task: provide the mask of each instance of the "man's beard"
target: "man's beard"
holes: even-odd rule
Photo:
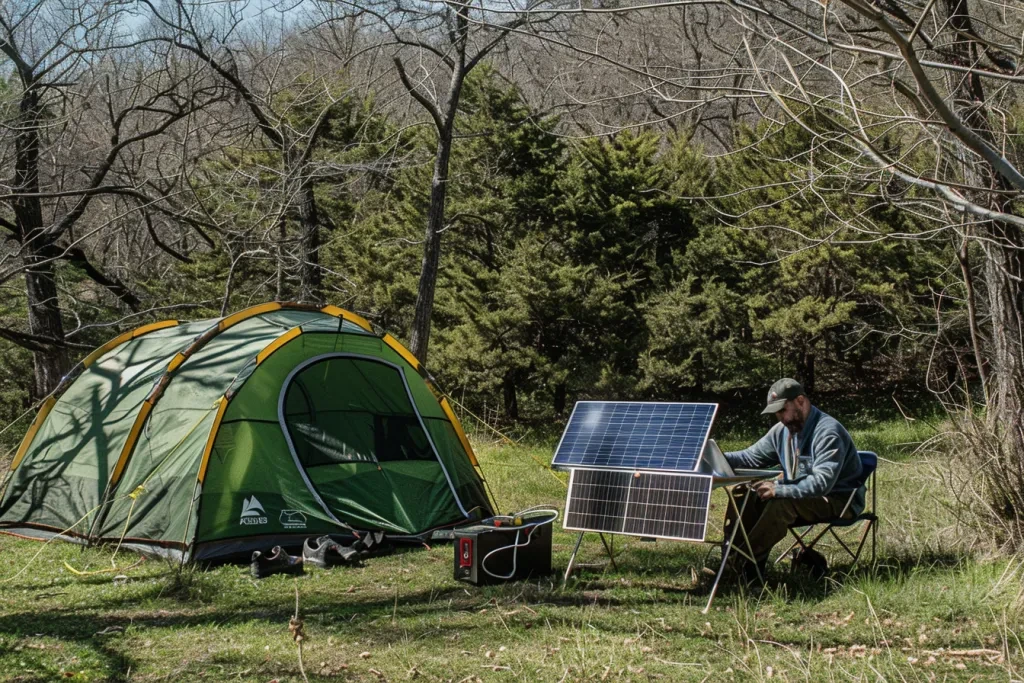
[[[805,423],[805,421],[803,417],[798,416],[791,421],[784,421],[783,424],[791,433],[795,434],[799,433],[802,429]]]

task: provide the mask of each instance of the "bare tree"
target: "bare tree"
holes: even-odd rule
[[[197,79],[195,70],[171,68],[163,57],[124,31],[120,3],[90,0],[57,4],[15,1],[0,5],[0,51],[13,78],[0,103],[0,164],[6,171],[0,185],[0,224],[13,248],[5,252],[0,263],[0,283],[23,276],[28,308],[27,330],[0,328],[0,336],[33,351],[35,364],[34,393],[37,397],[51,392],[68,368],[69,331],[65,327],[57,275],[58,263],[72,262],[127,309],[139,309],[140,298],[125,281],[88,255],[96,236],[121,224],[123,214],[140,211],[156,214],[171,187],[152,175],[131,176],[134,154],[219,95]]]
[[[304,301],[323,302],[322,271],[320,264],[321,229],[328,220],[318,207],[314,191],[318,177],[312,165],[313,155],[338,111],[339,96],[308,52],[286,44],[288,32],[283,25],[262,34],[247,29],[257,25],[266,30],[269,22],[246,18],[248,3],[213,3],[176,0],[158,4],[149,0],[143,0],[153,20],[153,28],[157,37],[201,59],[235,94],[235,102],[244,106],[262,137],[280,157],[282,165],[277,190],[281,200],[279,216],[271,221],[279,231],[276,237],[278,252],[278,298],[282,297],[283,282],[289,269],[283,249],[288,242],[286,223],[294,216],[299,224],[297,257],[299,287],[298,298]],[[311,118],[304,109],[315,109]]]
[[[452,147],[457,135],[457,114],[464,84],[471,71],[503,44],[507,36],[527,24],[535,1],[510,2],[507,9],[496,11],[485,3],[457,2],[420,3],[413,0],[321,0],[325,22],[347,25],[359,22],[381,38],[365,47],[361,51],[387,51],[403,87],[428,115],[437,135],[424,237],[424,248],[411,336],[411,351],[421,362],[426,362],[437,277],[440,263],[442,234],[446,227],[445,207]]]

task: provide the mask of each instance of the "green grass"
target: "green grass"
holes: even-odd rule
[[[299,579],[277,576],[256,582],[239,565],[180,572],[158,560],[147,560],[116,579],[110,573],[76,577],[63,562],[83,571],[110,568],[112,549],[82,549],[66,543],[39,544],[0,535],[0,681],[302,681],[297,650],[288,628],[298,589],[305,636],[302,662],[309,680],[652,680],[1017,680],[1023,676],[1021,568],[1016,562],[973,554],[961,540],[934,463],[915,455],[913,444],[932,436],[928,425],[888,423],[872,431],[855,433],[859,446],[874,448],[885,460],[879,472],[879,563],[819,583],[776,567],[766,590],[751,594],[732,582],[724,583],[711,614],[701,615],[711,578],[703,570],[707,546],[615,538],[618,569],[612,571],[597,536],[586,537],[579,560],[590,566],[564,586],[556,577],[480,589],[452,581],[452,546],[415,549],[368,561],[363,567],[309,572]],[[564,476],[545,469],[551,449],[519,446],[483,447],[480,457],[502,511],[564,503]],[[574,537],[555,526],[554,565],[564,570]],[[725,501],[716,494],[714,516],[718,525]],[[115,561],[123,568],[137,559],[123,552]],[[744,445],[734,438],[725,447]]]

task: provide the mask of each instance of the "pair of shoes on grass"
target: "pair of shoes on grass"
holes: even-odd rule
[[[342,545],[327,535],[314,539],[307,538],[304,542],[302,556],[291,556],[279,546],[275,546],[268,554],[257,550],[251,555],[250,572],[254,578],[262,578],[278,573],[302,575],[306,564],[321,568],[355,564],[373,554],[388,550],[390,546],[385,542],[384,531],[364,533],[348,546]]]
[[[351,547],[346,547],[335,541],[330,536],[326,535],[315,539],[305,539],[303,547],[303,562],[321,568],[326,568],[339,565],[352,564],[359,561],[359,551]]]
[[[322,568],[356,563],[374,554],[389,549],[384,539],[384,531],[365,532],[348,546],[339,543],[327,535],[312,540],[306,538],[303,549],[303,559],[305,563]]]
[[[291,556],[279,546],[275,546],[268,554],[257,551],[253,552],[250,565],[250,574],[255,578],[264,578],[271,575],[281,573],[298,575],[304,573],[304,565],[302,557]]]

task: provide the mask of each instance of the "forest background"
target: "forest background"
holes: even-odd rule
[[[89,351],[122,332],[158,319],[215,317],[269,300],[329,303],[357,312],[410,345],[451,397],[493,426],[555,433],[577,399],[723,400],[723,420],[754,420],[767,385],[782,375],[796,376],[811,393],[847,413],[890,414],[905,404],[945,406],[980,459],[994,442],[1021,471],[1021,346],[1009,323],[1021,316],[1019,181],[1018,45],[1019,11],[983,2],[796,3],[536,4],[500,6],[397,0],[273,3],[81,0],[59,3],[16,0],[0,7],[0,288],[0,415],[7,450],[15,447],[35,407]],[[979,497],[1009,525],[999,542],[1019,536],[1019,497],[986,480]],[[983,76],[998,86],[978,97]],[[965,425],[978,414],[991,416],[979,427]]]

